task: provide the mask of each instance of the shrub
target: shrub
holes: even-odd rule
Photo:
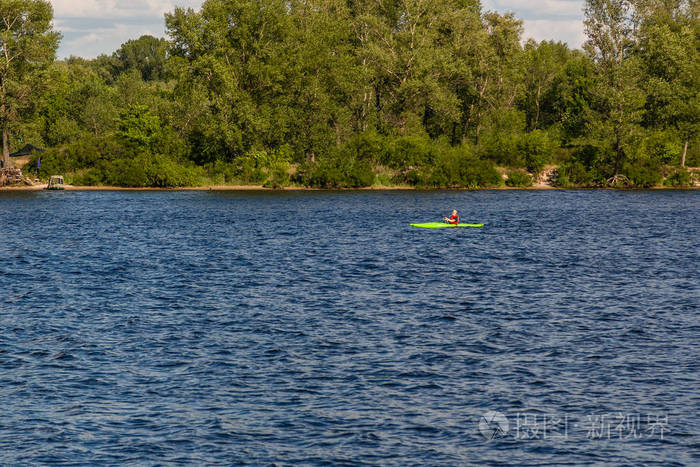
[[[356,188],[371,186],[375,180],[375,174],[369,162],[365,161],[354,161],[351,165],[347,180],[348,186]]]
[[[574,187],[586,187],[594,185],[595,181],[595,175],[589,171],[582,162],[573,160],[559,168],[556,185],[559,187],[569,188]]]
[[[380,186],[390,186],[394,184],[393,178],[395,174],[395,172],[383,166],[378,166],[380,167],[375,167],[376,175],[374,184]]]
[[[664,184],[668,186],[679,187],[686,187],[691,185],[691,175],[689,171],[684,167],[677,168],[668,176],[664,182]]]
[[[197,184],[198,178],[204,178],[204,173],[203,169],[196,167],[186,167],[164,155],[158,154],[147,155],[143,161],[148,182],[147,186],[164,188],[175,187],[193,186]]]
[[[346,157],[357,160],[376,162],[385,161],[387,158],[387,152],[391,149],[387,148],[388,142],[386,137],[379,134],[375,131],[368,131],[352,136],[343,146],[340,152]]]
[[[77,172],[73,174],[72,178],[69,178],[71,184],[81,186],[97,186],[105,184],[104,178],[104,174],[100,169],[96,168],[89,168],[91,169],[82,170]]]
[[[559,171],[554,185],[558,187],[565,188],[571,188],[575,186],[571,181],[568,175],[561,169]]]
[[[522,112],[512,109],[497,109],[490,113],[485,120],[485,128],[482,133],[479,143],[479,152],[480,156],[490,159],[499,164],[510,166],[523,166],[523,161],[518,147],[525,124],[525,116]]]
[[[289,184],[290,178],[288,171],[290,167],[288,163],[281,163],[281,162],[273,165],[269,170],[269,179],[265,182],[264,186],[268,187],[277,188],[281,188]]]
[[[529,187],[533,185],[533,180],[532,176],[528,173],[520,170],[512,170],[507,173],[508,178],[505,183],[507,186],[516,187]]]
[[[219,160],[206,164],[203,168],[209,177],[217,184],[228,184],[237,180],[237,168],[234,163]]]
[[[435,145],[428,137],[420,136],[405,136],[396,139],[386,145],[381,157],[381,163],[395,169],[404,169],[416,166],[431,164],[435,156]]]
[[[683,146],[679,138],[674,132],[667,130],[662,130],[650,133],[644,140],[642,149],[648,157],[652,158],[663,164],[669,164],[673,162],[680,163],[680,156],[683,150]]]
[[[292,157],[289,149],[287,145],[271,151],[252,151],[243,156],[236,158],[233,164],[234,168],[233,173],[235,178],[244,183],[265,184],[268,180],[270,183],[266,186],[282,186],[290,182],[287,173],[290,167],[290,162]]]
[[[428,174],[421,170],[415,169],[411,169],[404,173],[397,174],[394,179],[395,182],[400,184],[402,183],[406,183],[413,186],[421,186],[428,185],[428,179],[430,178]]]
[[[624,166],[623,171],[634,187],[645,188],[655,186],[660,184],[662,180],[661,167],[656,161],[646,160],[648,161],[639,161],[635,163],[629,163]]]
[[[345,188],[349,187],[356,188],[370,186],[375,183],[375,174],[369,162],[367,161],[354,161],[350,159],[339,156],[327,156],[312,164],[308,163],[298,168],[297,173],[290,179],[294,182],[306,186],[322,188]]]
[[[530,171],[534,173],[539,173],[546,163],[550,161],[557,143],[544,131],[540,130],[535,130],[522,136],[518,142],[518,149],[525,163],[525,167]]]
[[[105,182],[109,185],[124,187],[143,187],[150,186],[148,178],[145,171],[142,159],[138,160],[134,159],[120,159],[106,163],[102,168]]]
[[[473,155],[470,146],[462,146],[444,149],[436,160],[427,183],[433,186],[474,188],[501,185],[502,178],[491,162],[479,159]]]

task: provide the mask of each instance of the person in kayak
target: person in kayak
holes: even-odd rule
[[[455,225],[459,224],[459,217],[458,212],[457,210],[453,210],[451,215],[449,218],[445,217],[444,216],[444,220],[446,223]]]

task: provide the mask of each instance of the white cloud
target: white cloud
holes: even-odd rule
[[[581,20],[564,20],[560,21],[552,20],[524,20],[524,33],[523,38],[526,39],[532,38],[539,42],[545,40],[553,40],[567,43],[570,48],[580,48],[585,40],[584,26]]]
[[[538,18],[555,16],[562,17],[582,17],[582,13],[584,0],[540,0],[536,1],[530,0],[485,0],[481,3],[485,9],[501,11],[514,11],[519,17],[530,18]]]
[[[92,58],[101,54],[110,54],[119,48],[126,41],[148,34],[158,37],[165,36],[164,14],[172,11],[177,7],[200,8],[204,0],[50,0],[54,10],[54,27],[64,35],[58,51],[58,58],[64,58],[72,55]]]
[[[71,35],[65,34],[67,38],[62,41],[59,57],[80,56],[87,58],[93,58],[101,54],[110,54],[119,48],[121,44],[146,34],[158,37],[163,35],[157,25],[151,29],[146,25],[133,25],[117,23],[110,27],[98,28],[93,29],[89,32],[81,31]]]
[[[524,39],[533,38],[539,41],[544,40],[552,40],[566,42],[571,48],[580,48],[585,40],[583,21],[583,12],[584,0],[482,0],[483,10],[494,10],[502,13],[511,12],[524,21]]]
[[[176,6],[195,7],[201,6],[203,0],[107,0],[51,0],[54,10],[54,15],[58,17],[79,18],[106,18],[161,17],[165,13],[173,10]]]

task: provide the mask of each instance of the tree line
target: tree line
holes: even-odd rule
[[[28,143],[48,149],[33,156],[26,168],[42,177],[63,172],[74,184],[160,187],[236,183],[338,187],[403,184],[439,187],[482,187],[503,184],[526,186],[549,164],[558,166],[558,186],[619,186],[688,185],[693,175],[685,167],[699,165],[700,13],[696,0],[585,0],[586,43],[581,51],[560,42],[523,40],[522,21],[512,15],[485,11],[478,0],[206,0],[199,10],[178,8],[164,16],[169,39],[145,36],[124,43],[116,52],[89,60],[77,57],[55,61],[60,34],[53,30],[51,5],[45,0],[7,0],[0,5],[0,118],[5,166],[11,149]]]

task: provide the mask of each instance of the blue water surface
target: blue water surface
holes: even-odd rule
[[[71,464],[350,465],[700,465],[700,191],[284,192],[41,192],[0,194],[0,268],[3,290],[0,308],[0,465]],[[484,222],[484,229],[412,229],[408,223],[435,221],[457,208],[464,222]]]

